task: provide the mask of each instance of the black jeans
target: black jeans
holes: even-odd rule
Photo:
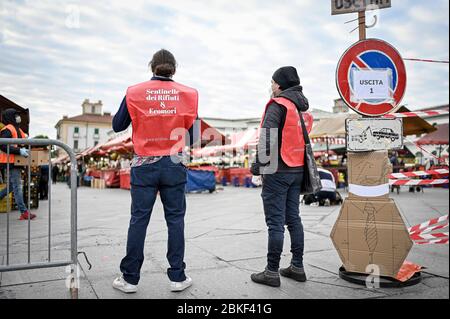
[[[121,263],[120,268],[124,278],[130,284],[137,285],[140,279],[140,272],[144,259],[144,246],[147,228],[155,201],[159,191],[164,210],[166,222],[168,229],[168,248],[167,257],[170,267],[167,271],[170,281],[179,282],[186,281],[184,257],[185,249],[184,226],[184,220],[186,208],[185,193],[185,188],[187,177],[187,169],[180,163],[173,163],[170,157],[164,157],[156,163],[131,168],[131,194],[132,198],[131,217],[128,233],[127,252]]]
[[[48,199],[48,176],[42,176],[39,182],[39,189],[40,199],[43,200]]]
[[[299,203],[302,179],[303,179],[303,173],[276,173],[263,176],[263,184],[262,195],[266,222],[268,229],[268,241],[267,270],[278,272],[283,247],[285,226],[286,224],[291,238],[291,247],[292,259],[291,264],[299,268],[303,268],[304,236],[304,232],[299,210]]]

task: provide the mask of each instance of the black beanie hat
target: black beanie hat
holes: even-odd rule
[[[275,72],[272,77],[273,80],[280,86],[281,90],[285,90],[291,87],[295,86],[300,85],[300,81],[296,68],[291,66],[285,66],[287,67],[282,67],[275,71]]]

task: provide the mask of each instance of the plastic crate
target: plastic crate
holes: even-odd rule
[[[7,211],[11,211],[12,201],[12,195],[11,193],[7,196],[6,196],[1,200],[0,201],[0,213],[6,213]],[[9,196],[9,205],[7,208],[7,204],[8,198]]]

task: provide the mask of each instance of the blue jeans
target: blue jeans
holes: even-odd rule
[[[303,173],[277,173],[263,176],[263,184],[262,195],[266,223],[268,228],[268,242],[267,269],[271,271],[278,272],[283,247],[285,226],[286,224],[289,231],[291,239],[291,247],[292,259],[291,264],[299,268],[303,268],[304,237],[304,233],[299,210],[299,205],[301,185],[303,177]]]
[[[140,279],[140,272],[144,259],[144,245],[147,228],[155,201],[159,191],[164,210],[168,231],[168,248],[167,257],[170,267],[167,271],[170,281],[179,282],[186,280],[184,257],[185,248],[184,227],[184,218],[186,209],[185,192],[185,187],[187,179],[187,172],[185,166],[180,163],[173,163],[170,157],[164,157],[158,162],[131,168],[131,191],[132,201],[130,226],[129,224],[126,256],[122,260],[120,268],[126,282],[137,286]]]
[[[24,202],[22,189],[21,184],[21,172],[22,170],[20,168],[10,167],[9,176],[9,192],[13,192],[14,194],[14,199],[21,213],[23,213],[28,210],[27,207]],[[0,200],[2,200],[7,194],[7,187],[6,187],[0,191]],[[5,179],[6,177],[6,168],[5,170]]]

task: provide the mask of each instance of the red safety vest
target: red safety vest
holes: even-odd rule
[[[14,126],[10,124],[8,124],[0,130],[1,131],[5,130],[9,130],[11,132],[12,138],[16,139],[19,138],[18,132]],[[8,157],[7,153],[0,151],[0,163],[4,164],[8,163]],[[15,154],[10,153],[9,156],[9,163],[14,163],[15,161]],[[19,127],[20,137],[21,138],[27,138],[27,136]],[[10,145],[16,147],[18,146],[16,145]]]
[[[128,88],[126,96],[127,107],[131,118],[133,131],[132,138],[135,154],[142,156],[164,156],[177,154],[182,151],[185,145],[185,139],[187,131],[191,128],[197,118],[198,108],[198,91],[173,81],[162,81],[152,80]]]
[[[281,107],[283,107],[287,110],[285,123],[282,132],[281,148],[280,149],[281,157],[288,167],[296,167],[303,166],[304,164],[305,143],[299,114],[296,105],[286,98],[281,97],[271,99],[266,106],[261,123],[261,128],[269,105],[274,102]],[[311,131],[313,123],[312,113],[306,112],[302,113],[308,133]]]

